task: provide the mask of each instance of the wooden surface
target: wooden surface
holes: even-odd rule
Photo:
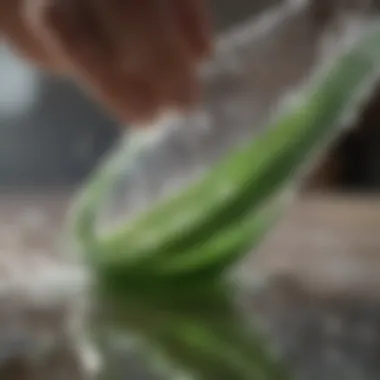
[[[335,195],[308,195],[295,203],[256,255],[254,259],[254,270],[259,269],[260,273],[273,273],[292,274],[317,291],[330,292],[360,292],[364,294],[380,292],[380,198],[354,197]],[[37,257],[54,255],[60,250],[63,224],[70,197],[69,192],[58,192],[47,194],[0,194],[0,260],[6,260],[11,256],[19,256],[27,261]]]
[[[252,277],[261,276],[267,279],[265,287],[254,294],[246,304],[268,333],[270,339],[276,343],[283,357],[301,380],[341,380],[356,379],[377,380],[380,375],[378,356],[380,349],[380,300],[379,296],[380,274],[380,198],[353,198],[338,196],[308,195],[295,203],[270,237],[252,259],[249,271]],[[47,309],[38,304],[25,307],[29,288],[33,288],[33,276],[43,277],[48,271],[56,271],[60,264],[57,255],[63,253],[62,228],[70,197],[70,193],[41,194],[1,194],[0,202],[0,347],[6,354],[4,364],[0,363],[0,377],[9,380],[45,380],[47,372],[49,380],[64,369],[64,379],[84,380],[88,378],[79,373],[74,349],[76,341],[67,330],[71,312],[62,312],[68,308],[76,313],[79,304],[70,302],[59,308],[53,307],[47,324]],[[38,350],[42,350],[44,367],[31,362],[28,355],[34,355]],[[45,336],[52,336],[58,344],[44,353]],[[21,285],[24,289],[23,298],[15,291]],[[124,374],[126,360],[123,356],[121,366]],[[133,371],[133,365],[128,364],[127,373]],[[16,286],[5,286],[13,281]],[[4,291],[9,291],[8,297],[4,297]],[[350,377],[353,372],[359,377]],[[135,379],[148,379],[143,376]]]
[[[296,203],[270,236],[255,259],[255,264],[261,273],[277,273],[293,275],[310,290],[326,295],[339,295],[378,296],[380,291],[380,198],[370,197],[330,195],[309,195]]]

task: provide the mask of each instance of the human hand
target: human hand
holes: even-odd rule
[[[198,82],[196,72],[198,63],[209,54],[211,49],[211,34],[203,0],[1,0],[8,3],[7,11],[1,10],[4,20],[0,20],[5,34],[13,45],[34,62],[38,63],[44,67],[74,78],[124,122],[134,122],[141,123],[149,121],[165,109],[170,107],[182,109],[191,106],[198,96]]]

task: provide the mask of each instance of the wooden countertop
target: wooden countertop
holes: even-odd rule
[[[256,318],[264,322],[269,335],[278,346],[284,358],[299,375],[300,379],[334,380],[347,379],[352,370],[361,375],[357,378],[378,379],[379,373],[377,355],[380,344],[379,316],[380,252],[380,198],[368,198],[313,194],[298,200],[257,254],[252,256],[252,276],[259,275],[275,279],[261,292],[257,293],[246,306],[253,308]],[[20,380],[41,379],[51,370],[51,378],[64,368],[69,372],[67,378],[83,379],[76,371],[77,366],[71,364],[78,359],[74,354],[73,339],[65,335],[71,312],[64,314],[62,310],[77,310],[78,304],[74,303],[51,309],[50,314],[46,308],[29,306],[24,309],[25,298],[19,298],[12,293],[4,298],[4,288],[0,282],[0,288],[3,292],[0,298],[0,344],[9,359],[0,369],[0,378]],[[61,231],[70,196],[69,192],[43,193],[37,194],[0,194],[0,280],[7,281],[7,271],[19,274],[12,279],[29,276],[29,285],[40,267],[44,273],[49,272],[46,262],[50,260],[57,268],[60,264],[55,255],[59,253]],[[28,347],[34,352],[44,346],[43,336],[53,336],[59,346],[53,348],[46,361],[48,368],[31,365],[25,358],[24,348]],[[368,296],[376,296],[375,302],[368,300]],[[296,285],[303,284],[303,288],[293,286],[296,280]]]
[[[329,292],[357,292],[365,294],[376,294],[380,292],[380,197],[368,197],[310,194],[297,201],[291,208],[288,214],[279,224],[253,259],[253,269],[266,274],[280,273],[293,275],[314,291]],[[70,196],[69,192],[53,192],[36,194],[0,194],[0,260],[8,261],[10,257],[21,256],[26,261],[43,256],[53,256],[58,251],[65,213],[67,209]]]

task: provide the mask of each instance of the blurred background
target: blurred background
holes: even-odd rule
[[[380,88],[362,110],[358,119],[325,154],[304,183],[303,193],[286,220],[282,222],[273,236],[262,248],[252,264],[252,275],[268,276],[273,281],[255,303],[256,310],[273,321],[275,335],[286,342],[291,334],[299,344],[289,349],[293,356],[289,360],[315,368],[305,379],[329,380],[328,375],[317,373],[318,366],[330,371],[332,380],[349,379],[337,375],[338,362],[343,356],[346,363],[354,358],[366,380],[380,378],[379,360],[380,350],[380,159]],[[121,126],[88,98],[74,84],[35,70],[19,59],[5,46],[0,46],[0,258],[15,255],[25,258],[34,254],[51,253],[60,234],[70,196],[119,136]],[[315,0],[303,22],[307,23],[311,41],[316,41],[347,12],[362,18],[378,9],[378,1],[361,1]],[[258,15],[269,7],[280,4],[282,0],[211,0],[217,32],[224,31],[253,15]],[[326,358],[320,349],[323,345],[328,345],[330,356]],[[16,380],[27,378],[18,376]]]

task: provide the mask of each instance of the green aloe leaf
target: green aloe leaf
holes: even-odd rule
[[[368,82],[377,73],[380,59],[380,32],[376,29],[357,46],[338,57],[330,68],[317,77],[310,87],[301,93],[296,102],[282,113],[278,119],[271,124],[263,135],[231,154],[210,170],[206,177],[180,192],[152,206],[149,210],[106,236],[95,236],[93,225],[98,204],[101,198],[111,186],[121,164],[126,163],[125,158],[115,157],[97,173],[85,192],[85,200],[76,211],[77,235],[88,244],[93,241],[92,253],[89,257],[90,261],[99,262],[104,268],[121,267],[127,272],[129,268],[135,270],[137,266],[146,267],[168,262],[173,259],[177,262],[184,252],[208,246],[207,241],[212,237],[231,230],[235,224],[243,223],[249,214],[254,213],[261,205],[286,186],[322,144],[329,140],[342,116],[350,107],[354,107],[359,93],[368,86]],[[238,239],[235,244],[240,245]],[[133,154],[133,148],[129,154]],[[214,255],[216,262],[218,257]]]

